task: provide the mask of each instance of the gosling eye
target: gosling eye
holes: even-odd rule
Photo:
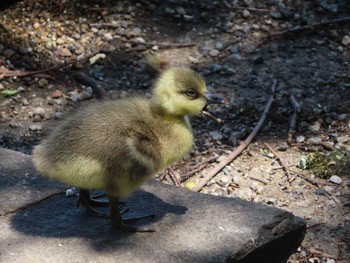
[[[186,91],[186,95],[193,98],[197,97],[197,92],[193,89],[189,89]]]

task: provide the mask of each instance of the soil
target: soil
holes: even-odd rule
[[[350,142],[350,60],[349,4],[347,0],[331,1],[206,1],[172,0],[162,1],[150,0],[130,1],[78,0],[72,1],[34,0],[2,2],[0,9],[0,93],[0,146],[27,153],[63,119],[65,115],[97,99],[89,85],[95,89],[94,81],[114,99],[136,94],[150,96],[155,74],[149,69],[156,65],[192,67],[205,77],[209,90],[225,96],[230,102],[227,107],[211,109],[224,120],[220,125],[203,117],[191,118],[196,139],[194,148],[188,157],[157,177],[164,182],[190,188],[240,144],[251,132],[259,120],[270,96],[273,80],[278,81],[273,104],[261,129],[251,144],[235,159],[201,189],[203,193],[235,197],[275,206],[290,211],[306,220],[309,228],[301,248],[290,258],[289,262],[350,262],[350,167],[349,162]],[[326,154],[335,150],[343,152],[346,159],[343,169],[334,170],[333,174],[322,175],[311,170],[301,170],[300,161],[311,156],[311,152]],[[22,77],[17,71],[26,72],[36,70],[46,71]],[[76,76],[82,73],[89,80],[88,84]],[[295,129],[291,129],[292,116],[297,116]],[[331,160],[326,167],[336,164],[339,160]],[[89,58],[97,59],[96,55],[102,57],[94,63]],[[151,52],[152,61],[144,58]],[[275,154],[268,150],[269,145],[275,150]],[[290,101],[292,95],[297,104]]]

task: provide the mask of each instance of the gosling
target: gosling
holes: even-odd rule
[[[139,188],[148,179],[172,163],[181,159],[190,151],[193,143],[193,135],[187,115],[198,115],[203,114],[218,119],[206,109],[208,104],[227,104],[226,99],[207,92],[205,81],[200,75],[190,69],[178,68],[170,68],[162,73],[156,82],[151,99],[135,97],[113,101],[106,101],[95,103],[82,109],[68,118],[50,134],[48,138],[35,148],[33,152],[33,161],[38,171],[44,175],[80,189],[79,201],[89,213],[99,216],[105,216],[93,207],[100,203],[90,197],[89,190],[94,189],[100,189],[106,191],[109,201],[109,215],[114,227],[127,231],[135,231],[144,232],[153,230],[145,228],[128,225],[122,217],[118,207],[118,203],[120,198],[128,195]]]

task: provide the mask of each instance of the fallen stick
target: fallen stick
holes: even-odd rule
[[[180,48],[191,47],[197,45],[194,43],[167,43],[161,42],[163,43],[151,42],[142,42],[131,40],[126,40],[123,42],[129,43],[142,45],[151,46],[157,46],[161,48]]]
[[[267,41],[272,39],[273,38],[282,36],[290,33],[291,34],[302,32],[302,31],[313,30],[313,29],[323,27],[331,24],[335,24],[348,22],[350,21],[350,17],[345,17],[343,18],[342,18],[316,23],[309,25],[291,28],[287,29],[277,32],[273,33],[269,35],[258,44],[255,48],[255,49],[259,47]]]
[[[216,160],[217,158],[218,160],[218,156],[214,156],[192,167],[192,170],[189,171],[181,175],[181,182],[183,182],[187,180],[193,175],[198,172],[202,170],[211,163],[211,162]]]
[[[269,183],[265,180],[263,179],[262,179],[252,176],[250,176],[249,179],[257,181],[262,183],[266,185]]]
[[[319,256],[327,258],[331,258],[336,260],[338,258],[334,255],[328,254],[317,250],[313,248],[309,248],[308,250],[306,247],[306,251],[307,249],[309,253],[315,255],[315,256]]]
[[[168,174],[172,181],[173,181],[174,185],[179,186],[181,186],[181,184],[178,178],[177,179],[177,175],[174,170],[170,167],[168,167]]]
[[[80,73],[75,74],[75,78],[80,82],[83,84],[91,87],[93,91],[99,99],[106,99],[108,96],[106,90],[96,81],[82,72],[78,72]]]
[[[288,182],[290,183],[292,182],[291,179],[288,168],[287,167],[284,163],[280,156],[277,153],[268,143],[264,143],[264,144],[275,157],[278,161],[282,167],[282,168],[284,171],[287,177]]]
[[[299,114],[301,110],[300,105],[296,99],[293,94],[290,97],[290,101],[293,108],[293,113],[290,122],[290,127],[288,133],[287,142],[290,144],[292,142],[293,136],[295,132],[295,129],[297,121],[298,114]]]
[[[198,183],[198,184],[191,189],[194,191],[199,191],[217,174],[227,165],[233,161],[250,143],[254,138],[260,129],[265,120],[271,106],[274,100],[274,98],[276,87],[277,82],[275,79],[274,81],[271,88],[271,94],[260,119],[254,129],[246,139],[233,151],[223,160],[215,166],[214,166],[212,170],[209,171],[207,175],[202,178]]]

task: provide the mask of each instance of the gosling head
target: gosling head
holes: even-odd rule
[[[164,115],[176,116],[195,115],[203,114],[210,117],[219,122],[222,121],[207,110],[209,104],[226,104],[227,100],[219,96],[207,92],[207,90],[205,82],[201,75],[189,69],[181,68],[171,68],[162,73],[162,74],[159,78],[154,89],[153,104],[160,113]]]

